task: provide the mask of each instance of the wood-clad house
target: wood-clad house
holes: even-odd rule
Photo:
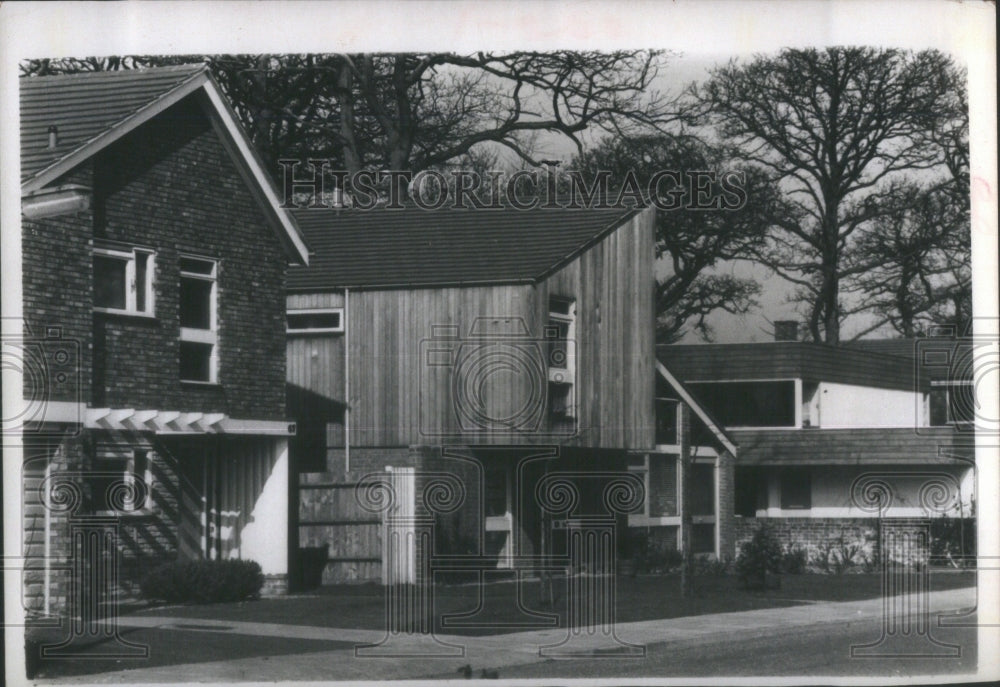
[[[285,281],[288,262],[305,263],[309,256],[293,218],[288,215],[219,89],[203,65],[23,78],[20,82],[22,184],[23,339],[4,342],[4,361],[22,361],[25,408],[18,426],[3,428],[21,435],[23,448],[24,602],[29,610],[45,613],[81,612],[67,596],[73,569],[125,581],[164,561],[209,557],[256,559],[272,591],[285,589],[288,575],[288,438],[295,433],[285,409]],[[100,561],[117,561],[117,569],[100,569]],[[108,582],[96,577],[75,587]]]
[[[498,567],[509,567],[540,549],[544,536],[535,490],[543,474],[628,470],[629,458],[655,449],[654,211],[641,209],[431,210],[409,208],[362,211],[323,209],[296,212],[313,255],[309,266],[290,270],[287,305],[289,407],[300,427],[291,449],[300,475],[299,545],[325,562],[323,580],[378,579],[381,569],[380,518],[361,506],[352,487],[368,475],[411,469],[416,473],[445,472],[461,478],[464,503],[455,517],[440,519],[435,545],[442,551],[493,556]],[[600,506],[600,481],[578,476],[579,514]]]

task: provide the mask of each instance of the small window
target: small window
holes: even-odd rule
[[[185,382],[216,383],[218,375],[217,294],[217,261],[189,256],[181,256],[180,261],[179,309],[180,325],[180,379]]]
[[[679,445],[679,415],[678,411],[679,401],[668,398],[655,398],[656,416],[656,429],[655,444],[660,445]]]
[[[954,382],[946,384],[932,386],[929,397],[930,405],[930,425],[939,426],[958,424],[966,424],[974,422],[976,406],[975,389],[972,382]]]
[[[96,247],[93,253],[94,307],[96,311],[136,315],[153,315],[153,305],[154,255],[152,251],[140,249],[124,249]]]
[[[330,309],[293,309],[288,311],[286,317],[286,331],[290,334],[339,333],[344,332],[343,323],[343,312],[341,308],[332,308]]]
[[[571,419],[576,416],[575,399],[575,300],[559,297],[552,297],[549,301],[549,319],[544,331],[546,345],[549,384],[548,389],[548,406],[550,418],[557,421]]]

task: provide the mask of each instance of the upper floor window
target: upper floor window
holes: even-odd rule
[[[549,315],[545,333],[547,346],[549,415],[556,419],[575,418],[575,329],[576,319],[575,300],[553,296],[549,301]]]
[[[795,427],[795,384],[793,380],[781,381],[719,382],[691,382],[686,385],[707,410],[725,427]]]
[[[291,309],[286,312],[286,330],[288,334],[342,333],[344,329],[343,322],[343,308],[314,308],[312,309]]]
[[[180,323],[180,380],[189,382],[216,383],[218,374],[217,295],[217,261],[191,256],[180,256],[180,294],[179,301]]]
[[[154,313],[154,295],[153,284],[155,268],[154,251],[137,248],[127,249],[107,247],[95,247],[93,253],[94,297],[94,309],[98,311],[149,316]]]

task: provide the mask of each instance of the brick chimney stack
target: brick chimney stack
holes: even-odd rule
[[[774,335],[775,341],[797,341],[798,337],[798,322],[789,320],[774,321]]]

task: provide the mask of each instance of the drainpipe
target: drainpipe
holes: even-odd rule
[[[50,554],[51,546],[50,542],[51,536],[51,506],[49,493],[51,486],[48,480],[51,475],[51,458],[50,449],[46,447],[45,481],[42,483],[47,486],[44,492],[44,573],[44,610],[47,618],[50,614],[51,558]]]
[[[345,405],[344,414],[344,439],[345,461],[345,474],[350,471],[350,366],[349,343],[349,323],[350,319],[349,298],[349,289],[344,289],[344,401]]]

